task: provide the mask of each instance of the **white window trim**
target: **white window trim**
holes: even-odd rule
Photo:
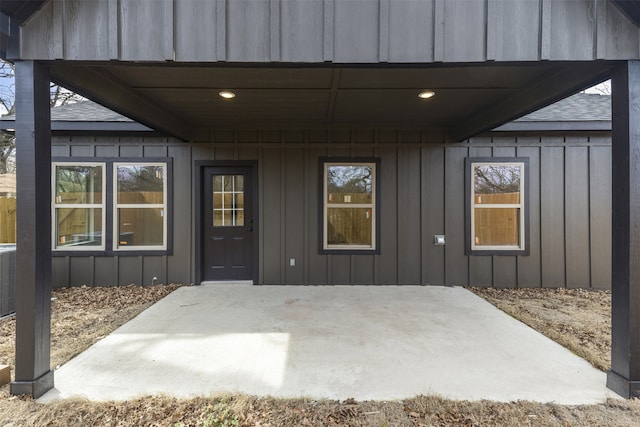
[[[471,232],[469,237],[471,240],[471,249],[474,251],[520,251],[525,250],[526,244],[525,237],[525,180],[529,178],[525,176],[526,170],[524,162],[489,162],[471,162],[470,185],[470,200],[471,212],[470,210]],[[478,166],[518,166],[520,169],[520,204],[475,204],[475,168]],[[520,245],[477,245],[475,237],[475,209],[494,208],[519,209],[519,239]]]
[[[52,251],[76,251],[80,252],[95,251],[105,251],[106,223],[106,215],[107,211],[106,202],[106,163],[102,162],[52,162],[51,169],[51,187],[52,201],[51,205],[52,225],[51,235]],[[89,167],[93,167],[102,166],[102,182],[103,187],[101,192],[102,196],[101,204],[68,204],[58,203],[56,198],[57,170],[58,166]],[[58,246],[57,237],[57,232],[58,226],[56,213],[58,209],[73,209],[76,208],[86,209],[95,208],[102,208],[102,234],[101,245],[97,246],[73,245]]]
[[[159,251],[167,249],[168,233],[168,217],[167,212],[168,196],[167,179],[168,167],[166,162],[113,162],[113,222],[113,237],[113,251],[151,251],[155,250]],[[119,166],[135,166],[142,167],[154,166],[161,167],[163,171],[163,204],[128,204],[118,203],[118,183],[117,170]],[[162,209],[163,227],[163,241],[162,245],[138,245],[134,246],[124,245],[120,245],[118,225],[120,220],[118,214],[120,208]]]
[[[376,176],[377,172],[376,167],[376,163],[372,162],[351,162],[342,161],[338,162],[324,162],[323,167],[323,250],[342,250],[346,251],[355,250],[365,250],[376,251],[376,206],[377,202],[376,197]],[[328,203],[327,171],[330,166],[364,166],[371,167],[372,171],[372,201],[370,204]],[[371,245],[328,245],[328,208],[371,208],[371,234],[372,238]]]

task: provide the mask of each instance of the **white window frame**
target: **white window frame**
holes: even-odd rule
[[[329,251],[337,250],[338,251],[375,251],[377,246],[376,237],[376,230],[377,202],[376,198],[377,190],[377,162],[324,161],[323,166],[323,249]],[[363,166],[370,167],[372,171],[372,199],[371,203],[365,204],[337,203],[328,203],[327,172],[330,166]],[[328,212],[329,208],[371,208],[371,245],[328,245]]]
[[[114,162],[113,165],[113,224],[112,237],[114,251],[159,251],[167,249],[168,233],[168,217],[167,213],[168,195],[167,180],[168,170],[168,166],[166,162]],[[154,166],[161,167],[163,171],[163,204],[134,204],[118,203],[118,180],[117,171],[119,166],[130,166],[143,167]],[[118,228],[119,220],[119,208],[140,209],[162,209],[163,227],[163,241],[162,245],[120,245],[119,232]]]
[[[107,166],[105,162],[52,162],[51,171],[52,217],[52,228],[51,233],[52,251],[76,251],[80,252],[93,251],[105,251],[106,231],[107,233],[106,224],[107,209],[106,202],[106,188],[107,184],[106,173]],[[57,169],[59,166],[84,167],[102,167],[102,198],[101,203],[85,204],[77,204],[79,203],[69,204],[59,203],[56,197],[57,175]],[[91,208],[98,208],[102,209],[102,237],[100,246],[70,245],[58,246],[57,237],[58,221],[56,213],[58,209],[89,209]]]
[[[525,162],[517,161],[512,162],[504,161],[471,161],[470,166],[471,170],[469,175],[470,195],[470,228],[471,251],[524,251],[526,247],[526,207],[525,203],[526,197],[525,191],[526,187],[525,182],[528,178],[526,175],[527,170]],[[517,165],[520,169],[520,203],[516,204],[475,204],[475,169],[479,166],[507,166],[512,167]],[[519,209],[519,245],[480,245],[476,244],[475,219],[475,213],[476,209],[486,209],[489,208]]]

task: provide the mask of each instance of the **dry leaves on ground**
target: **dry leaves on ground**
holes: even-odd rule
[[[533,328],[587,360],[595,367],[603,371],[610,370],[611,334],[611,295],[610,291],[574,289],[530,289],[526,288],[514,289],[479,288],[475,287],[469,289],[489,301],[503,311]]]

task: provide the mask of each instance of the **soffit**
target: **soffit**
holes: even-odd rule
[[[603,62],[567,63],[486,64],[413,67],[299,66],[222,66],[129,64],[84,64],[60,62],[53,63],[51,69],[54,79],[90,98],[155,129],[162,130],[184,139],[206,139],[211,130],[223,128],[278,128],[365,127],[417,128],[434,130],[453,139],[462,139],[509,121],[606,78],[612,64]],[[418,99],[417,94],[424,89],[435,90],[436,96],[426,101]],[[224,100],[217,94],[224,89],[233,90],[237,96],[231,100]]]

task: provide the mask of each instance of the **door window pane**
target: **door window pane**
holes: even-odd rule
[[[244,226],[244,179],[243,175],[216,175],[212,177],[213,197],[213,226],[217,227],[240,226]]]

